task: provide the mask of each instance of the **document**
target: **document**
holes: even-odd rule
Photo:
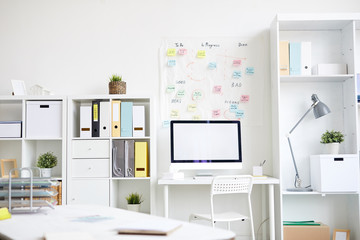
[[[119,100],[113,100],[111,104],[112,104],[111,109],[111,120],[112,128],[111,133],[112,131],[112,137],[120,137],[120,115],[121,101]]]
[[[101,101],[100,104],[100,137],[110,137],[110,102],[106,101]]]
[[[306,76],[312,75],[311,74],[311,68],[312,70],[311,63],[311,42],[301,42],[301,75]]]
[[[280,61],[280,75],[289,75],[289,41],[280,41],[279,45]]]
[[[167,235],[181,227],[181,223],[179,222],[168,219],[162,219],[158,218],[160,219],[144,220],[140,219],[136,221],[131,221],[119,227],[117,230],[119,234],[130,234],[151,235]]]
[[[133,140],[125,140],[125,177],[135,177],[135,161],[134,156],[135,158],[134,147],[135,141]]]
[[[289,45],[289,52],[290,70],[290,75],[301,75],[301,43],[299,42],[290,42]]]
[[[149,177],[148,160],[148,143],[146,142],[135,142],[135,177]]]
[[[112,171],[114,177],[125,177],[125,140],[113,140],[112,142],[112,146],[113,166]]]
[[[81,105],[80,108],[80,138],[90,138],[92,135],[92,107],[89,103],[89,105]]]
[[[133,115],[132,113],[133,109],[133,103],[131,102],[121,102],[121,109],[120,113],[121,117],[120,119],[121,131],[120,136],[123,137],[132,137],[132,133]]]
[[[133,106],[133,137],[145,137],[145,107],[143,106]]]
[[[100,112],[99,114],[100,108],[100,101],[98,100],[96,100],[92,102],[92,137],[99,137],[99,133],[100,119]]]

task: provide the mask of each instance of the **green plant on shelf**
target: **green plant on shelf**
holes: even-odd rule
[[[140,195],[137,193],[130,193],[126,198],[128,204],[141,204],[143,202],[142,195]]]
[[[57,157],[51,152],[47,152],[43,154],[42,154],[38,157],[37,166],[37,167],[42,168],[52,168],[56,166],[57,164]]]
[[[122,76],[121,76],[114,74],[109,78],[110,82],[118,82],[122,81]]]
[[[322,134],[320,143],[326,144],[329,143],[340,143],[344,141],[344,135],[339,131],[333,131],[335,130],[330,131],[326,130],[326,132]]]

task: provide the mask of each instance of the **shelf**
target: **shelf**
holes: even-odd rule
[[[0,138],[0,141],[20,141],[24,138]]]
[[[150,140],[150,137],[144,136],[146,137],[95,137],[87,138],[73,137],[72,140],[129,140],[127,139],[134,140]]]
[[[352,78],[355,76],[352,74],[349,74],[345,75],[337,75],[319,76],[315,75],[307,76],[280,76],[280,82],[343,82],[350,78]]]
[[[152,178],[148,177],[124,177],[126,178],[122,177],[112,177],[111,180],[127,181],[140,180],[149,180]]]
[[[283,192],[282,190],[282,195],[323,195],[321,196],[330,195],[355,195],[359,193],[355,192],[333,192],[323,193],[315,191],[309,192],[293,192],[284,190]]]

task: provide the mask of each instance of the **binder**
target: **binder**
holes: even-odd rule
[[[125,177],[134,177],[135,175],[135,164],[134,153],[134,145],[135,141],[133,140],[125,140]]]
[[[280,65],[280,75],[289,75],[289,41],[280,41],[279,45]]]
[[[110,137],[110,102],[105,101],[101,101],[103,102],[100,102],[100,137]]]
[[[112,169],[113,177],[125,177],[125,140],[113,140],[112,143],[112,158],[113,164]]]
[[[145,137],[145,107],[143,106],[133,106],[133,137]]]
[[[94,100],[96,101],[92,101],[92,137],[99,137],[100,117],[100,112],[99,114],[100,106],[100,101],[98,100]]]
[[[111,124],[112,128],[111,133],[112,131],[112,137],[120,137],[120,115],[121,101],[119,100],[113,100],[111,104]]]
[[[90,105],[81,105],[80,108],[80,138],[90,138],[92,135],[92,106]]]
[[[311,75],[311,42],[301,42],[301,75],[303,75],[307,76]]]
[[[133,104],[132,102],[121,102],[121,106],[120,115],[121,115],[120,119],[120,123],[121,127],[120,126],[121,131],[120,136],[123,137],[132,137],[132,126],[133,118],[132,114]]]
[[[290,42],[289,45],[289,59],[290,71],[290,75],[300,75],[301,73],[301,43],[299,42]]]
[[[135,177],[149,177],[148,160],[148,143],[146,142],[135,142]]]

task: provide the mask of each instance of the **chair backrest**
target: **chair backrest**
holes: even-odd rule
[[[250,194],[252,190],[252,176],[248,175],[225,175],[221,176],[217,176],[213,178],[211,189],[211,195],[226,194],[241,193],[245,193]]]

